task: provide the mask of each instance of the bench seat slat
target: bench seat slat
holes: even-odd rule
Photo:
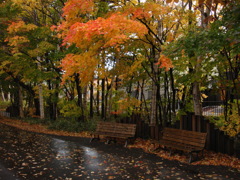
[[[160,143],[163,145],[168,146],[170,148],[181,150],[187,152],[196,151],[200,151],[203,149],[195,146],[188,145],[181,143],[174,142],[170,141],[166,141],[162,140]],[[177,149],[176,147],[177,145]]]

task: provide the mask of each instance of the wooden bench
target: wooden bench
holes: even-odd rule
[[[189,153],[190,155],[189,159],[189,163],[191,163],[193,159],[193,153],[196,153],[198,157],[198,153],[202,152],[202,158],[203,156],[203,151],[205,146],[207,133],[204,133],[192,131],[183,130],[170,128],[164,128],[162,137],[159,141],[160,145],[162,145],[167,148],[170,149],[170,156],[173,150],[178,150]]]
[[[136,124],[127,124],[123,123],[109,122],[101,121],[97,123],[97,127],[95,132],[92,133],[93,138],[92,136],[90,143],[91,142],[95,139],[100,139],[100,136],[103,136],[107,138],[107,142],[105,143],[108,143],[113,140],[116,141],[116,137],[117,138],[125,139],[125,146],[124,144],[125,148],[128,144],[129,139],[134,138],[135,136],[136,128]]]

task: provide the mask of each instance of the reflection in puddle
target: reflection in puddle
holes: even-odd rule
[[[90,148],[85,146],[81,146],[77,147],[77,146],[70,142],[69,142],[55,138],[53,138],[52,145],[52,147],[56,154],[55,157],[55,161],[53,161],[54,164],[60,166],[60,168],[63,164],[66,168],[66,164],[73,163],[77,165],[78,166],[78,170],[86,169],[99,170],[103,168],[103,164],[101,160],[98,153],[94,148]]]
[[[88,168],[95,169],[96,171],[96,169],[100,170],[102,167],[101,168],[102,164],[99,159],[99,155],[97,151],[95,149],[83,146],[82,145],[83,153],[84,153],[83,156],[85,160],[84,166]]]
[[[69,143],[63,140],[58,139],[54,138],[53,139],[53,147],[56,152],[56,159],[60,160],[63,159],[68,159],[72,157],[70,157],[71,153],[70,155]]]
[[[99,156],[98,155],[97,151],[95,149],[86,147],[82,147],[84,151],[85,154],[94,158],[95,157]]]

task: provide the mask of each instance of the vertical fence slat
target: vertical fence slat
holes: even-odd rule
[[[196,116],[192,116],[192,131],[196,131]]]
[[[207,121],[206,126],[207,137],[206,144],[206,149],[209,150],[210,150],[211,146],[211,133],[210,126],[211,128],[210,123],[211,122]]]

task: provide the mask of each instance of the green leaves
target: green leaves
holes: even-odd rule
[[[30,50],[29,49],[28,54],[32,57],[44,56],[45,53],[51,51],[55,49],[55,46],[52,44],[46,41],[44,41],[40,42],[37,46],[38,47],[32,50]]]

